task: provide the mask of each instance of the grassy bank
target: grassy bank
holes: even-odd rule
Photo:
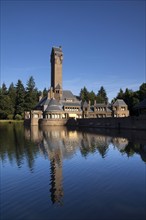
[[[23,123],[25,121],[23,120],[0,120],[0,123]]]

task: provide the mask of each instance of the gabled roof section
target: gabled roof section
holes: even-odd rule
[[[88,104],[86,100],[83,104],[83,107],[88,107]]]
[[[57,84],[57,87],[56,85],[55,89],[59,89],[58,90],[63,88],[59,85],[61,84]]]
[[[49,103],[48,106],[45,111],[63,111],[62,108],[62,107],[56,99],[52,98]]]
[[[41,107],[45,105],[48,105],[50,101],[47,96],[45,97],[43,97],[38,103],[35,107],[34,109],[38,109],[36,108]]]
[[[117,99],[113,105],[114,106],[127,106],[123,99]]]
[[[70,90],[63,90],[63,94],[62,98],[63,100],[68,99],[74,100],[72,99],[77,100],[76,98]]]

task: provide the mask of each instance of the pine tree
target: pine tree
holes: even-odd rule
[[[45,88],[44,87],[43,93],[43,97],[44,97],[48,95],[48,90]]]
[[[8,93],[7,87],[6,87],[5,83],[3,83],[1,89],[2,96],[3,95],[7,95]]]
[[[11,114],[14,116],[15,110],[16,94],[16,88],[15,88],[13,83],[11,83],[8,90],[8,94],[10,98],[11,102],[12,110]]]
[[[24,101],[25,93],[25,89],[23,85],[21,80],[18,80],[17,84],[16,85],[16,93],[15,108],[15,115],[18,114],[22,116],[23,116],[24,112],[24,108],[25,100]]]
[[[141,101],[146,98],[146,83],[143,83],[139,88],[139,100]]]
[[[91,105],[95,104],[94,103],[95,98],[96,100],[96,96],[93,90],[90,92],[89,93],[89,100],[91,101]]]
[[[80,99],[84,102],[85,101],[89,101],[89,93],[86,87],[85,88],[85,85],[83,89],[81,89],[80,94]]]
[[[32,110],[34,108],[38,101],[38,92],[36,88],[35,87],[35,82],[33,77],[31,76],[28,81],[27,84],[26,90],[25,101],[25,110],[28,111]]]
[[[122,89],[120,87],[120,90],[117,96],[117,99],[123,99],[124,97],[124,93]]]
[[[13,109],[12,106],[11,100],[8,94],[8,91],[6,86],[3,82],[2,87],[1,89],[0,87],[0,119],[7,119],[8,115],[12,114]]]
[[[97,99],[96,97],[97,103],[108,103],[108,98],[105,90],[103,86],[102,85],[97,94]]]

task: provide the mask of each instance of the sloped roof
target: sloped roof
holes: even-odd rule
[[[43,97],[38,103],[35,107],[34,109],[38,107],[42,107],[44,105],[48,105],[50,101],[50,98],[49,100],[47,96],[45,97]]]
[[[63,90],[63,94],[62,99],[76,99],[76,98],[70,90]]]
[[[144,100],[137,104],[134,108],[137,109],[141,109],[146,108],[146,97]]]
[[[86,100],[83,104],[83,107],[88,107],[88,104]]]
[[[58,85],[54,88],[57,89],[61,89],[61,88],[60,84],[56,84]]]
[[[63,111],[62,108],[62,107],[58,102],[56,99],[52,98],[49,103],[48,106],[45,111]]]
[[[126,104],[123,99],[117,99],[113,105],[114,106],[126,106]]]
[[[112,110],[108,108],[105,110],[108,112],[112,112]]]

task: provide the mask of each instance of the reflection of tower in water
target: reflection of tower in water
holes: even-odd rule
[[[56,203],[60,204],[61,206],[62,202],[63,194],[62,177],[62,160],[61,153],[59,149],[55,149],[57,150],[55,152],[51,152],[50,158],[51,172],[51,178],[50,182],[51,188],[50,190],[51,194],[51,199],[53,204]]]

